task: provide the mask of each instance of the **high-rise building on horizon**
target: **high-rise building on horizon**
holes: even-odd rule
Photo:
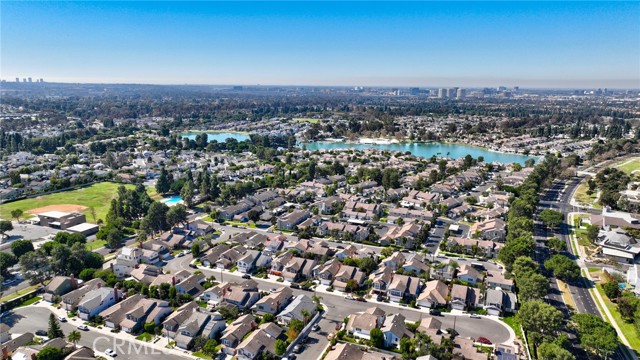
[[[462,88],[457,88],[456,97],[458,99],[464,99],[466,95],[466,90]]]
[[[28,77],[28,82],[31,83],[32,83],[32,78],[30,77]]]
[[[17,76],[15,79],[17,84],[18,82],[19,84],[20,80]]]

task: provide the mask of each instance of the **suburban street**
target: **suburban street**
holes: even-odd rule
[[[80,331],[82,336],[79,345],[88,347],[96,351],[103,352],[109,348],[114,349],[117,354],[117,359],[128,360],[157,360],[158,358],[175,360],[182,359],[182,357],[168,352],[163,352],[155,348],[142,346],[142,343],[130,341],[126,340],[124,336],[111,336],[97,332],[92,328],[88,331]],[[34,332],[40,329],[47,331],[48,319],[51,311],[45,307],[35,306],[29,306],[12,310],[7,314],[3,315],[2,322],[10,327],[11,334],[21,334],[27,332]],[[79,325],[83,323],[80,319],[74,318],[65,323],[60,324],[63,331],[66,336]]]

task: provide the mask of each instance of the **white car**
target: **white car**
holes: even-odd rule
[[[67,319],[65,317],[61,316],[59,316],[58,319],[59,322],[67,322]]]
[[[318,324],[314,324],[312,327],[313,332],[314,331],[318,331],[320,328]]]
[[[470,314],[469,317],[475,319],[480,319],[481,317],[480,315],[476,314]]]
[[[115,351],[111,349],[107,349],[106,351],[105,349],[105,354],[112,357],[118,356],[117,355]]]
[[[182,257],[186,255],[182,252],[179,253],[175,256],[178,257]]]
[[[87,325],[81,325],[77,326],[77,329],[80,330],[84,331],[88,331],[89,329]]]
[[[271,288],[270,291],[272,293],[276,292],[278,290],[275,288]]]
[[[348,295],[350,296],[345,296],[345,299],[350,300],[355,300],[355,297]]]

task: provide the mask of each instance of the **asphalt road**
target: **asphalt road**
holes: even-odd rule
[[[174,360],[183,359],[182,357],[169,353],[165,353],[149,347],[141,347],[140,344],[102,334],[90,330],[88,331],[80,331],[82,336],[78,344],[102,352],[109,348],[115,349],[118,355],[115,359],[129,360],[157,360],[158,358]],[[51,312],[47,308],[30,306],[21,308],[14,309],[2,318],[2,323],[7,324],[10,328],[11,334],[20,334],[28,332],[35,333],[37,329],[47,330],[48,319]],[[83,322],[77,318],[68,322],[60,324],[64,333],[68,334]]]

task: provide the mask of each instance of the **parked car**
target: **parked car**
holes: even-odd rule
[[[290,283],[290,288],[296,289],[300,289],[300,285],[296,283],[292,283],[291,285]]]
[[[245,275],[242,275],[242,279],[251,279],[251,275],[247,274],[243,274]]]
[[[39,329],[35,331],[35,334],[38,336],[47,336],[48,332],[42,329]]]
[[[456,336],[460,334],[454,329],[452,328],[447,328],[444,332],[447,334],[451,335],[455,337]]]
[[[344,299],[349,300],[355,300],[355,297],[354,297],[350,295],[344,297],[346,298]]]
[[[188,266],[192,268],[197,268],[197,265],[193,263],[190,263]]]
[[[298,354],[302,352],[303,348],[303,346],[299,345],[295,345],[293,351],[293,352]]]
[[[469,317],[475,319],[480,319],[481,317],[480,315],[476,314],[470,314]]]
[[[77,329],[80,330],[84,331],[88,331],[89,329],[87,325],[81,325],[77,326]]]
[[[309,291],[313,291],[313,290],[312,286],[308,285],[305,285],[301,287],[302,290]]]
[[[314,331],[318,331],[320,328],[318,324],[314,324],[312,327],[313,332]]]
[[[58,316],[58,321],[61,322],[67,322],[67,319],[66,318],[62,316]]]
[[[182,252],[179,253],[175,256],[178,257],[182,257],[186,255]]]
[[[272,293],[276,292],[278,290],[275,288],[271,288],[270,291]]]
[[[492,342],[486,338],[484,337],[478,337],[476,340],[476,342],[483,344],[490,345],[492,345]]]
[[[430,314],[434,316],[440,316],[442,315],[440,311],[434,310],[430,310]]]
[[[113,357],[117,356],[116,352],[112,349],[107,349],[106,351],[105,349],[105,354],[109,356]]]
[[[363,297],[359,297],[355,299],[356,301],[361,302],[366,302],[366,301]]]

